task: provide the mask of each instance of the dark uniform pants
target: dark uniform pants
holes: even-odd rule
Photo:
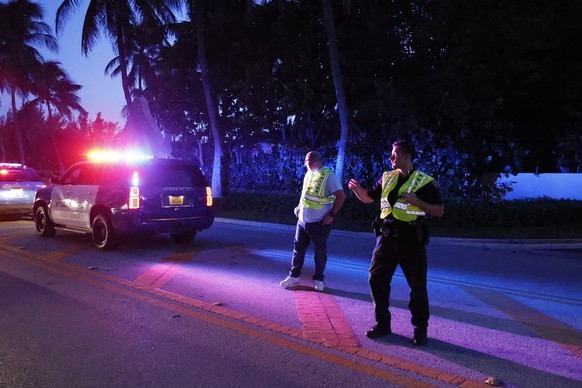
[[[375,312],[376,321],[380,325],[390,326],[391,316],[389,309],[390,292],[391,288],[390,284],[397,266],[400,266],[410,288],[410,301],[408,306],[412,315],[411,323],[416,327],[415,331],[427,331],[429,316],[429,305],[427,289],[427,256],[425,247],[422,243],[408,242],[401,242],[395,237],[385,237],[381,235],[376,238],[376,245],[372,255],[371,265],[369,271],[369,281]]]

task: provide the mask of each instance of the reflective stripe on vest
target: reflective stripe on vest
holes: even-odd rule
[[[397,182],[398,174],[399,176],[398,170],[394,170],[389,172],[387,171],[383,173],[382,178],[382,190],[380,202],[381,209],[381,213],[380,217],[383,218],[387,217],[392,211],[391,206],[388,200],[388,195],[391,190],[396,186]]]
[[[308,171],[304,180],[301,203],[306,207],[316,209],[322,209],[324,204],[334,203],[335,195],[325,197],[325,189],[328,177],[333,173],[329,168],[324,166],[315,173]]]
[[[389,172],[385,172],[382,177],[381,211],[380,218],[385,218],[392,213],[394,218],[399,220],[408,222],[413,221],[419,216],[424,216],[427,214],[417,206],[413,206],[405,202],[401,197],[404,192],[408,193],[416,191],[433,180],[430,176],[420,171],[415,171],[411,176],[398,190],[398,197],[393,210],[388,200],[388,195],[396,186],[399,170],[394,170]]]

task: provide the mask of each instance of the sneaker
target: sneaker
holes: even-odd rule
[[[365,333],[368,338],[373,339],[383,336],[392,334],[390,326],[377,324]]]
[[[288,276],[287,278],[280,282],[280,286],[284,288],[287,288],[296,285],[300,283],[300,279],[297,277]]]
[[[316,291],[324,291],[324,282],[320,280],[314,280],[314,287]]]

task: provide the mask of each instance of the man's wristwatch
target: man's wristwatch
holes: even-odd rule
[[[328,214],[329,216],[334,217],[335,217],[336,213],[335,213],[332,211],[331,210]]]

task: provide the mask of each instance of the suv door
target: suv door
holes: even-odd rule
[[[91,229],[90,218],[90,212],[95,200],[101,179],[102,164],[82,163],[73,166],[66,172],[52,190],[51,199],[51,217],[54,223],[72,228]]]

